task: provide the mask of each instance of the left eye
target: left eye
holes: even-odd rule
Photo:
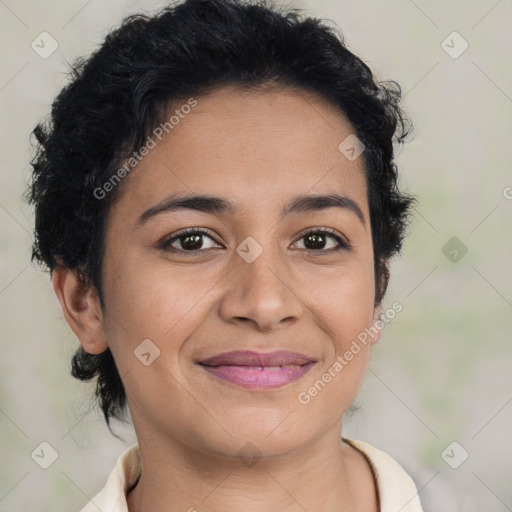
[[[216,244],[213,236],[206,231],[199,229],[191,228],[165,240],[160,244],[160,248],[168,250],[172,252],[187,252],[191,253],[205,250],[213,248],[213,246],[208,247],[204,247],[203,238],[206,237]],[[298,241],[304,240],[304,249],[315,252],[327,252],[350,249],[350,245],[339,236],[325,229],[311,230],[301,236]],[[334,247],[326,247],[328,244],[328,238],[335,241]],[[175,244],[180,246],[179,248]]]
[[[346,242],[339,236],[327,230],[312,230],[300,236],[299,240],[304,240],[304,246],[309,245],[313,247],[304,247],[307,249],[315,251],[323,251],[327,252],[350,248],[349,244]],[[326,240],[330,239],[335,241],[335,246],[328,250],[324,247],[327,243]]]

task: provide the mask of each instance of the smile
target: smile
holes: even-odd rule
[[[268,354],[245,351],[238,351],[221,354],[202,361],[198,363],[208,373],[218,378],[246,388],[255,389],[269,389],[281,387],[300,378],[309,371],[316,361],[302,354],[284,351],[275,352]]]

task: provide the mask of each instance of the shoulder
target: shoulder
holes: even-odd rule
[[[366,442],[358,440],[351,440],[343,438],[343,440],[361,452],[367,459],[373,471],[378,490],[381,509],[381,512],[392,512],[398,510],[402,512],[423,512],[416,485],[412,478],[398,462],[388,454],[382,450]]]

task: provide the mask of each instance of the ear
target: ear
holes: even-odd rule
[[[373,345],[377,343],[380,339],[383,326],[383,322],[380,320],[381,310],[382,312],[382,307],[380,304],[374,308],[372,320],[372,324],[369,330],[372,334],[370,338],[370,344]],[[373,334],[375,331],[377,333]]]
[[[378,282],[376,288],[375,300],[379,302],[374,308],[372,319],[372,324],[370,330],[373,334],[370,338],[370,343],[373,345],[379,341],[384,324],[380,318],[382,310],[382,300],[386,292],[389,282],[390,275],[389,270],[388,263],[385,259],[381,259],[378,266],[379,276]]]
[[[52,276],[52,283],[67,322],[72,330],[78,338],[84,350],[92,354],[98,354],[104,351],[108,346],[103,327],[103,315],[98,295],[95,289],[92,285],[85,287],[79,280],[75,271],[65,267],[59,266],[54,269]]]

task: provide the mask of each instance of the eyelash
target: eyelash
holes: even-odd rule
[[[164,239],[159,245],[159,248],[175,253],[178,252],[192,254],[203,252],[207,252],[209,249],[186,250],[178,249],[170,246],[173,242],[183,237],[194,234],[199,235],[204,235],[212,239],[216,243],[218,243],[209,231],[198,228],[188,228],[181,231],[169,238]],[[338,252],[344,250],[348,251],[352,249],[352,245],[347,242],[338,235],[337,235],[335,231],[328,228],[313,228],[302,234],[297,240],[298,241],[312,234],[320,234],[327,235],[337,241],[339,247],[328,249],[303,249],[309,252],[322,254],[334,252]]]

